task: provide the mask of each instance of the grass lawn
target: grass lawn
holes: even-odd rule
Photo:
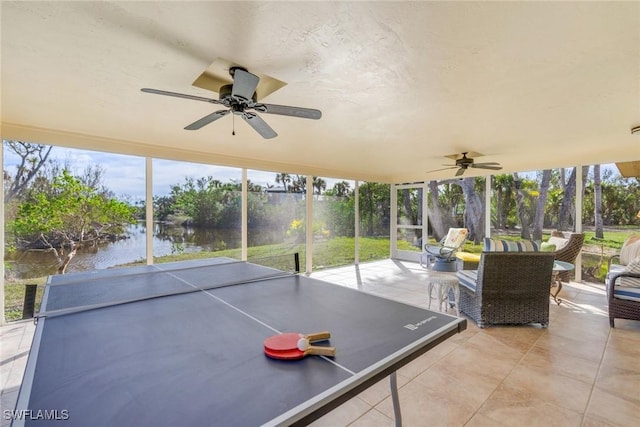
[[[38,312],[44,290],[44,286],[46,281],[46,277],[42,277],[33,279],[15,280],[10,282],[5,280],[4,293],[5,291],[5,321],[13,321],[22,319],[23,313],[23,308],[26,285],[33,284],[37,285],[36,301],[35,312]]]
[[[602,281],[607,270],[608,260],[619,251],[624,241],[634,230],[624,229],[604,232],[604,239],[595,239],[593,231],[585,231],[585,244],[583,248],[583,263],[584,279],[591,281]],[[330,239],[314,242],[313,270],[347,265],[354,262],[354,237],[339,237]],[[7,321],[22,319],[22,313],[25,285],[30,284],[39,285],[36,300],[36,312],[38,311],[44,288],[46,277],[39,278],[5,281],[5,317]],[[286,265],[269,264],[278,268],[289,269],[292,264],[290,257],[283,256],[299,252],[301,269],[304,270],[306,260],[304,244],[292,243],[282,243],[248,248],[248,260],[253,261],[281,256],[286,260]],[[360,237],[360,261],[364,262],[389,258],[389,238],[380,238]],[[219,251],[171,255],[154,259],[155,263],[215,257],[228,257],[241,260],[241,249],[231,249]],[[482,245],[467,241],[464,246],[464,252],[481,253]],[[416,251],[417,248],[404,241],[398,241],[399,249],[403,250]],[[499,237],[518,240],[520,236],[501,236]],[[143,265],[145,262],[135,262],[126,266]],[[549,237],[548,233],[543,240]]]

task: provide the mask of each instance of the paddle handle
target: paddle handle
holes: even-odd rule
[[[315,346],[309,346],[305,352],[305,355],[318,355],[334,357],[336,353],[336,351],[335,347]]]
[[[310,342],[320,341],[330,339],[331,335],[329,331],[324,331],[320,332],[309,334],[302,336],[305,338]]]

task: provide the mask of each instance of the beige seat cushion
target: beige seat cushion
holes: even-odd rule
[[[553,250],[557,251],[563,248],[568,244],[569,240],[569,239],[562,237],[551,236],[546,243],[548,244],[555,245],[555,249]]]
[[[631,273],[640,274],[640,256],[637,257],[629,262],[629,264],[621,271]],[[626,287],[640,288],[640,278],[625,277],[621,277],[619,280],[621,286]]]
[[[620,264],[627,265],[633,260],[640,257],[640,234],[633,234],[625,240],[620,251]]]

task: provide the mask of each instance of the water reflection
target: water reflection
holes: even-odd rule
[[[176,254],[239,248],[241,244],[241,235],[240,228],[229,230],[196,228],[154,223],[153,252],[154,257]],[[86,248],[79,250],[67,269],[67,273],[74,272],[108,268],[132,262],[146,259],[146,228],[144,223],[139,223],[128,227],[128,238],[111,243],[106,243],[94,248]],[[45,276],[56,273],[58,265],[54,255],[48,252],[34,251],[22,252],[18,251],[11,258],[7,257],[7,276],[15,279]],[[263,232],[252,229],[249,235],[249,246],[269,244],[281,241],[282,232]]]

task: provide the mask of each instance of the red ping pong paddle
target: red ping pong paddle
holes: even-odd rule
[[[312,355],[335,356],[336,351],[334,347],[317,346],[310,345],[310,343],[329,339],[331,334],[327,331],[312,334],[288,333],[280,334],[269,337],[264,341],[264,351],[267,356],[271,358],[289,360],[302,358],[307,355]]]

